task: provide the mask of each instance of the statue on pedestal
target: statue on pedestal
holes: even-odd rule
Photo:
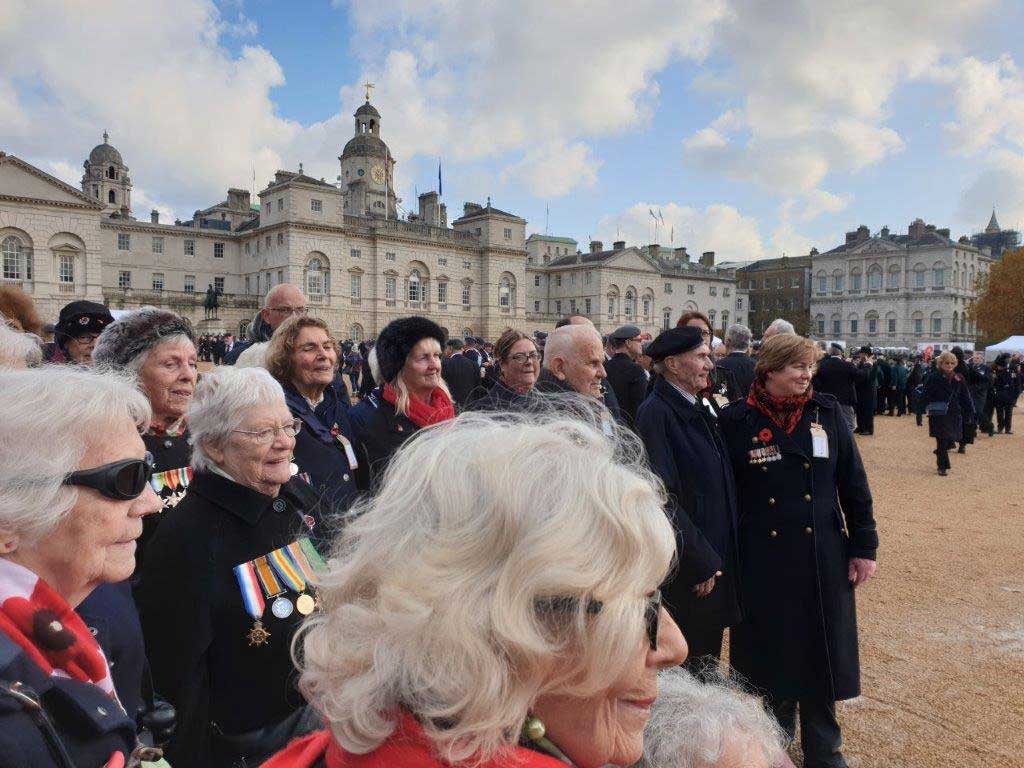
[[[217,319],[218,314],[217,312],[219,305],[218,291],[214,288],[212,284],[208,284],[208,287],[204,301],[205,319]]]

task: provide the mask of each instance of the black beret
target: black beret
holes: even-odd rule
[[[447,346],[452,349],[456,350],[461,349],[465,346],[463,340],[456,338],[452,338],[447,341]]]
[[[660,361],[666,357],[684,353],[697,348],[704,342],[702,334],[700,329],[692,326],[686,326],[668,329],[662,332],[650,344],[647,349],[647,354],[655,361]]]
[[[625,325],[618,328],[611,333],[608,338],[613,340],[622,341],[629,340],[641,335],[641,329],[634,325]]]
[[[113,322],[113,317],[109,311],[104,305],[92,301],[80,300],[69,303],[61,309],[58,321],[55,327],[55,333],[59,340],[74,338],[87,333],[100,334],[109,325]]]
[[[872,354],[872,350],[870,346],[865,345],[860,348],[859,349],[859,353],[870,355]]]
[[[391,321],[380,333],[376,341],[377,359],[383,381],[389,383],[395,380],[413,347],[424,338],[435,338],[443,348],[445,341],[445,336],[442,328],[432,321],[422,316],[412,316]]]

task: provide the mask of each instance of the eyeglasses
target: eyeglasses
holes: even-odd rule
[[[309,312],[307,307],[286,307],[269,307],[269,311],[273,311],[287,316],[294,315],[304,316]]]
[[[85,334],[72,336],[72,340],[82,344],[87,344],[95,342],[99,338],[99,334],[89,333]]]
[[[117,500],[129,500],[137,498],[142,493],[149,482],[154,470],[154,458],[148,451],[143,459],[132,459],[110,463],[91,469],[72,472],[63,481],[64,485],[87,487],[95,490],[105,497]]]
[[[647,639],[651,650],[656,650],[658,646],[658,636],[660,625],[660,615],[663,602],[662,593],[659,589],[648,595],[645,607],[645,623]],[[545,613],[554,612],[572,612],[578,609],[579,599],[575,597],[562,596],[540,598],[535,601],[535,609],[539,612]],[[585,610],[588,615],[596,615],[604,608],[601,601],[587,599]]]
[[[246,430],[236,429],[231,431],[243,434],[250,435],[257,444],[265,445],[271,443],[279,432],[283,432],[287,437],[295,437],[300,430],[303,422],[299,419],[294,419],[290,424],[258,430]]]
[[[529,353],[518,353],[510,355],[509,359],[519,364],[522,364],[528,361],[536,361],[540,359],[539,353],[535,352],[531,352]]]

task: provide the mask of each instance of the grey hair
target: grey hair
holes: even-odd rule
[[[152,353],[160,347],[171,343],[178,344],[186,342],[195,347],[192,339],[187,334],[181,333],[161,339],[159,343],[141,352],[129,361],[124,370],[137,378],[148,357]]]
[[[399,449],[386,469],[378,494],[361,499],[350,512],[317,587],[324,610],[308,618],[292,644],[302,690],[344,749],[361,754],[372,751],[394,731],[394,711],[404,707],[420,718],[437,751],[449,762],[487,760],[514,745],[531,706],[546,692],[585,697],[607,689],[635,659],[643,632],[644,596],[666,577],[676,548],[672,527],[664,511],[665,489],[647,467],[641,442],[625,429],[604,435],[597,421],[584,418],[592,409],[584,402],[575,413],[488,414],[471,412],[419,432]],[[566,602],[555,616],[537,607],[555,597]],[[603,603],[599,613],[586,611],[592,600]]]
[[[747,326],[740,324],[734,324],[729,326],[726,332],[724,342],[727,348],[731,350],[743,351],[749,348],[752,337],[752,332]]]
[[[659,674],[659,692],[644,734],[644,756],[634,768],[714,768],[725,755],[730,744],[747,752],[753,750],[762,758],[765,765],[776,765],[783,757],[787,741],[784,733],[772,715],[767,712],[760,699],[745,692],[738,685],[721,674],[706,670],[710,681],[701,683],[683,668],[672,668]]]
[[[152,413],[148,401],[133,384],[115,373],[84,370],[68,366],[47,366],[30,370],[0,373],[0,483],[0,527],[17,534],[27,543],[37,542],[51,532],[77,503],[78,489],[62,484],[63,479],[78,467],[92,442],[108,439],[111,429],[130,424],[141,429],[148,425]]]
[[[0,322],[0,369],[20,367],[33,367],[39,365],[42,361],[42,350],[37,336],[17,331]]]
[[[794,325],[790,322],[782,318],[777,318],[770,323],[765,332],[771,331],[774,334],[794,334],[796,333]]]
[[[581,325],[569,324],[556,329],[549,334],[545,344],[544,367],[550,369],[552,361],[556,358],[566,359],[574,354],[579,344],[586,338],[597,339],[600,345],[602,340],[600,334],[593,325],[579,324]]]
[[[284,392],[281,386],[266,369],[254,367],[240,369],[230,366],[220,366],[200,378],[188,408],[187,421],[191,435],[192,451],[191,466],[197,470],[210,470],[215,465],[205,451],[205,445],[223,446],[233,431],[243,424],[248,413],[254,409],[277,405],[285,406]]]

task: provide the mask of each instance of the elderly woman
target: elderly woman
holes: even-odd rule
[[[39,767],[72,765],[87,768],[120,764],[136,750],[135,710],[139,692],[122,691],[96,638],[76,611],[87,595],[128,579],[135,567],[135,542],[142,530],[142,519],[161,507],[148,482],[153,466],[138,431],[147,424],[150,412],[144,396],[117,377],[64,368],[57,369],[0,373],[0,520],[0,746],[0,764]],[[57,756],[66,751],[70,762]]]
[[[964,377],[955,371],[960,361],[953,353],[948,351],[940,353],[936,362],[936,370],[924,381],[924,401],[929,423],[929,435],[936,439],[937,468],[939,476],[946,476],[950,467],[948,452],[956,442],[964,439],[964,422],[973,422],[975,418],[973,403]]]
[[[328,728],[291,745],[265,768],[344,767],[358,765],[441,767],[466,763],[486,768],[628,765],[641,757],[644,726],[658,693],[657,672],[686,658],[685,640],[660,602],[658,587],[670,569],[675,537],[663,511],[664,493],[644,464],[635,438],[617,445],[587,421],[515,414],[464,414],[447,426],[425,432],[396,453],[377,496],[366,501],[343,532],[319,585],[324,611],[307,622],[297,643],[302,688]]]
[[[362,412],[356,424],[356,438],[362,450],[360,463],[365,465],[371,484],[381,476],[394,452],[419,429],[454,418],[455,413],[450,393],[441,375],[442,347],[445,341],[444,331],[436,324],[425,317],[413,316],[392,321],[380,332],[375,349],[382,384],[379,402]]]
[[[267,347],[265,364],[272,376],[282,385],[289,411],[304,423],[296,438],[294,461],[303,477],[307,477],[317,493],[337,510],[349,507],[357,492],[356,472],[360,467],[357,457],[357,445],[348,415],[349,406],[343,384],[334,385],[338,359],[338,346],[325,321],[311,316],[293,316],[284,321],[275,332]]]
[[[743,622],[731,630],[730,663],[769,699],[769,706],[791,738],[798,707],[805,766],[842,766],[840,729],[835,716],[835,702],[860,695],[860,681],[854,588],[873,576],[878,541],[869,486],[860,456],[835,397],[813,393],[810,382],[819,352],[813,342],[794,334],[778,334],[762,344],[749,396],[725,408],[720,423],[735,475],[739,507],[740,600],[744,614]]]
[[[92,353],[98,339],[103,330],[113,322],[113,317],[104,305],[92,301],[80,300],[65,305],[60,311],[59,318],[54,330],[54,345],[49,347],[47,358],[49,362],[69,364],[88,367],[93,364]]]
[[[495,412],[526,409],[536,402],[534,388],[540,372],[541,356],[533,339],[523,332],[509,328],[500,336],[494,348],[499,365],[496,379],[489,390],[479,387],[471,400],[470,409]]]
[[[301,422],[289,412],[281,386],[263,368],[218,368],[199,382],[187,414],[193,441],[192,466],[196,473],[183,500],[166,514],[149,546],[136,594],[156,689],[177,708],[179,726],[169,749],[171,764],[197,768],[259,764],[260,758],[280,747],[292,735],[303,713],[302,698],[294,689],[289,644],[300,619],[315,607],[306,585],[307,558],[319,559],[308,547],[310,534],[321,521],[315,495],[305,481],[292,477],[290,458]]]
[[[653,709],[645,732],[644,757],[634,768],[773,768],[793,765],[784,752],[785,738],[779,726],[757,698],[743,692],[724,678],[701,683],[682,668],[663,671],[659,678],[659,697]]]
[[[0,322],[0,370],[18,370],[39,365],[42,361],[42,351],[38,337],[28,333],[20,332]]]

